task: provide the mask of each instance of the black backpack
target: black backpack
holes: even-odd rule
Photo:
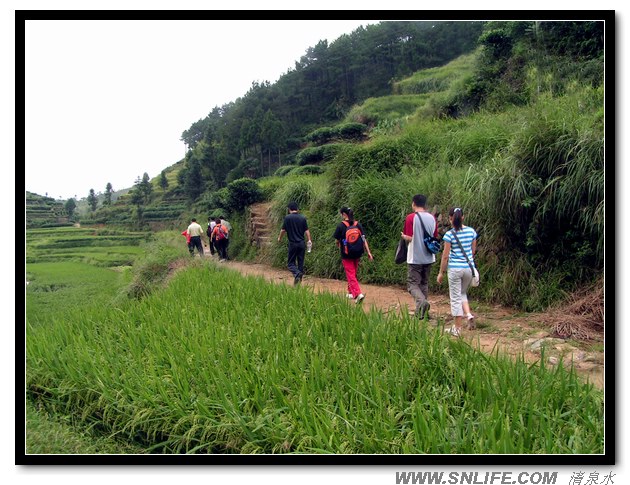
[[[351,226],[348,221],[343,221],[343,223],[346,227],[346,232],[342,241],[343,247],[343,251],[350,259],[356,259],[362,256],[364,252],[364,246],[363,235],[358,226],[358,221],[355,221]]]

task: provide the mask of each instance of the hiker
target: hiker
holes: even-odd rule
[[[202,243],[201,238],[203,231],[202,227],[196,222],[196,218],[191,218],[191,224],[188,226],[187,231],[190,236],[190,243],[192,247],[190,251],[191,256],[194,256],[194,251],[195,247],[198,250],[200,257],[204,257],[204,252]]]
[[[226,220],[224,215],[220,215],[220,222],[224,228],[227,228],[228,233],[232,235],[232,227],[230,223]],[[228,258],[228,249],[230,242],[230,238],[226,239],[224,251],[226,261]]]
[[[469,264],[476,268],[474,264],[474,256],[477,250],[477,233],[473,228],[463,225],[464,216],[461,208],[452,208],[449,212],[449,218],[452,228],[443,237],[444,245],[439,272],[437,276],[438,285],[442,283],[444,270],[448,268],[448,278],[451,312],[455,319],[454,325],[450,328],[450,334],[454,336],[460,336],[462,327],[462,318],[466,317],[469,329],[475,329],[474,317],[471,313],[467,295],[467,291],[473,278],[472,269]]]
[[[192,257],[193,254],[193,251],[194,249],[191,243],[191,238],[186,228],[181,234],[181,235],[185,236],[188,249]]]
[[[213,229],[212,234],[211,240],[219,255],[219,261],[222,262],[228,260],[227,251],[227,245],[229,237],[229,232],[228,228],[221,223],[221,218],[216,217],[215,221],[215,225]]]
[[[209,248],[212,256],[214,256],[216,251],[212,237],[212,233],[216,224],[214,218],[210,217],[208,219],[208,224],[206,232],[209,242]]]
[[[364,300],[365,295],[361,290],[356,274],[362,255],[367,252],[369,259],[373,261],[373,257],[366,239],[364,230],[362,226],[359,222],[354,220],[354,215],[353,210],[347,207],[340,208],[340,213],[342,220],[336,228],[333,236],[336,240],[337,245],[340,249],[342,263],[346,274],[348,294],[347,292],[347,298],[352,299],[358,304]]]
[[[287,206],[288,214],[284,217],[281,229],[278,238],[278,242],[280,242],[284,234],[287,233],[288,245],[287,267],[294,276],[294,285],[300,284],[304,274],[304,263],[306,247],[305,240],[305,235],[308,240],[309,249],[312,245],[311,236],[306,217],[299,213],[299,209],[296,202],[290,202]]]
[[[435,261],[435,255],[429,251],[423,241],[425,232],[437,238],[437,219],[426,210],[427,197],[422,194],[413,195],[411,206],[412,212],[406,216],[403,231],[400,236],[408,243],[407,260],[408,269],[407,276],[407,290],[413,297],[415,301],[415,311],[414,315],[420,319],[429,318],[430,304],[428,300],[428,285],[431,266]]]

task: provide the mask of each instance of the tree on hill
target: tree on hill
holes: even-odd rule
[[[90,189],[89,194],[87,198],[87,201],[91,211],[93,212],[96,210],[98,203],[98,199],[95,193],[94,189]]]
[[[163,190],[166,190],[167,189],[169,185],[168,180],[166,176],[165,170],[162,170],[160,174],[159,185]]]
[[[191,202],[196,200],[204,190],[204,186],[200,163],[196,158],[190,158],[190,164],[186,172],[184,182],[184,188],[188,198]]]
[[[144,221],[144,208],[149,201],[152,193],[152,186],[150,182],[149,175],[145,172],[141,180],[138,176],[136,180],[133,188],[130,192],[131,203],[136,206],[135,216],[139,228],[141,227]]]
[[[75,209],[76,209],[76,202],[74,198],[69,198],[64,205],[65,209],[67,211],[68,217],[71,219],[73,217]]]
[[[142,178],[138,177],[135,180],[131,195],[133,205],[146,205],[150,201],[153,190],[149,175],[145,172]]]
[[[103,205],[107,206],[111,205],[112,199],[113,189],[112,184],[108,182],[106,186],[106,190],[105,191]]]
[[[286,144],[286,129],[283,122],[278,119],[271,110],[268,110],[263,119],[260,131],[260,135],[262,147],[267,151],[268,159],[268,176],[271,172],[271,154],[272,150],[278,152],[278,163],[280,159],[280,151]]]

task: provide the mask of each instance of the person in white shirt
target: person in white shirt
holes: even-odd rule
[[[428,299],[429,293],[428,285],[431,267],[435,260],[435,255],[428,250],[423,241],[425,231],[437,238],[437,222],[435,216],[426,210],[427,198],[424,194],[415,194],[412,199],[412,212],[407,215],[401,236],[408,244],[407,261],[408,265],[407,286],[408,291],[415,299],[415,316],[420,319],[429,318],[430,303]]]
[[[203,230],[201,226],[197,223],[195,218],[191,218],[191,224],[188,226],[187,231],[190,236],[190,243],[192,247],[197,249],[201,258],[204,256],[203,246],[202,244],[201,237]],[[194,256],[194,249],[193,250],[190,255]]]

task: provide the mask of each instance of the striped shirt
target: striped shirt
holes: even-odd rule
[[[451,246],[448,263],[448,268],[469,268],[467,260],[453,234],[455,230],[451,229],[443,236],[443,241],[451,243]],[[464,249],[472,265],[475,266],[472,251],[472,243],[478,236],[476,232],[473,228],[464,225],[457,233],[457,237]]]

